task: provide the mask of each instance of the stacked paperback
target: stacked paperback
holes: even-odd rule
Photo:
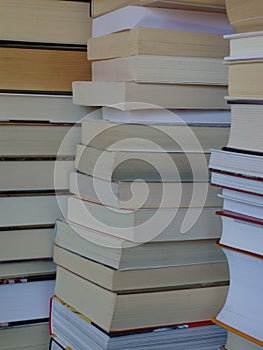
[[[56,218],[63,216],[61,210],[65,206],[68,192],[68,174],[73,168],[76,144],[80,141],[80,127],[73,124],[90,110],[74,106],[71,99],[71,82],[81,76],[90,77],[90,66],[86,59],[86,46],[82,36],[85,31],[85,40],[91,28],[91,22],[89,18],[89,4],[67,1],[15,0],[5,1],[1,1],[0,25],[0,67],[1,73],[0,92],[0,165],[1,169],[0,190],[0,297],[1,301],[0,324],[0,339],[1,349],[46,350],[49,342],[48,322],[50,297],[54,294],[56,266],[53,262],[54,227]]]
[[[88,42],[88,57],[92,62],[93,81],[73,82],[73,102],[80,106],[101,108],[81,120],[81,143],[76,147],[75,170],[70,175],[70,189],[64,221],[57,220],[54,253],[54,260],[57,265],[55,295],[52,299],[50,317],[51,349],[158,349],[217,350],[225,341],[226,332],[210,322],[223,306],[228,290],[228,271],[224,254],[215,243],[221,232],[221,221],[213,213],[223,205],[217,189],[209,187],[208,163],[212,147],[225,145],[229,135],[230,112],[223,98],[227,89],[227,71],[221,60],[228,52],[227,42],[223,40],[222,33],[230,33],[230,27],[224,13],[215,12],[214,4],[203,11],[134,6],[126,6],[93,19],[92,37]]]
[[[210,166],[212,173],[211,181],[214,186],[223,188],[222,197],[224,201],[223,210],[216,213],[222,218],[223,224],[222,236],[219,244],[226,255],[229,264],[230,274],[230,286],[226,303],[214,321],[228,330],[228,339],[225,349],[230,350],[242,349],[257,350],[263,348],[263,329],[261,319],[263,310],[261,297],[263,288],[262,283],[263,252],[262,247],[263,203],[262,199],[263,189],[262,185],[263,175],[262,157],[263,153],[262,132],[263,93],[262,88],[262,44],[263,33],[259,30],[263,29],[263,9],[261,1],[253,1],[253,5],[241,0],[242,7],[238,1],[226,0],[230,21],[237,34],[225,37],[230,40],[230,56],[224,59],[229,66],[229,94],[228,101],[231,105],[232,113],[232,123],[228,145],[221,150],[212,151]],[[238,6],[240,11],[236,11]]]

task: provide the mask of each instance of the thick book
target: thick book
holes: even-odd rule
[[[256,32],[262,30],[263,10],[263,4],[261,0],[251,0],[248,2],[245,0],[226,0],[226,7],[229,20],[235,32],[237,33]]]
[[[211,184],[214,186],[228,189],[243,192],[263,196],[263,179],[261,178],[245,176],[235,173],[224,172],[211,169]]]
[[[65,222],[58,220],[56,224],[55,244],[59,247],[77,254],[86,258],[117,270],[125,271],[134,270],[142,270],[152,268],[168,268],[174,266],[183,266],[191,263],[193,271],[200,265],[205,264],[209,261],[210,267],[206,265],[209,270],[220,271],[223,266],[225,259],[223,253],[211,242],[214,240],[187,239],[184,235],[180,240],[176,240],[169,242],[151,242],[143,244],[134,244],[125,240],[105,234],[74,224]],[[206,249],[206,255],[205,260],[203,254]]]
[[[63,190],[65,191],[69,188],[68,179],[69,174],[74,170],[73,161],[68,158],[42,158],[40,161],[38,157],[30,157],[26,158],[22,156],[15,159],[9,158],[0,159],[1,174],[0,189],[1,192],[33,191],[56,190],[60,191]],[[56,181],[54,178],[55,175]]]
[[[115,108],[107,107],[102,107],[101,109],[91,113],[81,120],[83,122],[87,119],[101,119],[112,123],[133,124],[159,125],[166,122],[169,125],[174,125],[205,126],[230,126],[231,120],[231,112],[228,110],[199,110],[161,109],[153,108],[123,111]]]
[[[227,93],[227,87],[223,86],[207,85],[177,84],[158,84],[127,82],[99,82],[75,81],[73,84],[73,102],[78,105],[89,106],[105,106],[114,107],[123,110],[153,108],[167,108],[190,109],[229,109],[224,97]]]
[[[0,65],[1,75],[0,90],[28,91],[57,92],[72,92],[72,81],[83,79],[91,80],[91,64],[87,59],[85,49],[81,50],[75,50],[72,48],[67,50],[57,49],[40,49],[36,47],[30,48],[0,47]]]
[[[211,283],[228,282],[229,278],[228,273],[228,267],[222,256],[219,252],[220,248],[217,247],[213,239],[208,241],[201,241],[199,245],[196,244],[196,250],[192,254],[196,256],[196,260],[193,264],[193,260],[191,257],[188,264],[186,256],[183,263],[174,266],[155,268],[149,268],[129,270],[116,270],[112,268],[96,262],[55,245],[54,250],[54,262],[58,265],[68,270],[72,271],[79,276],[84,278],[108,290],[116,292],[133,292],[155,290],[166,290],[177,287],[194,285],[199,286],[203,284]],[[188,250],[194,245],[193,242],[189,242]]]
[[[217,350],[218,345],[225,342],[226,338],[226,331],[217,326],[210,325],[210,321],[191,324],[187,324],[165,328],[156,328],[134,332],[127,332],[113,335],[105,333],[99,328],[93,322],[57,297],[52,297],[50,324],[52,340],[51,346],[51,350],[71,348],[82,348],[84,345],[86,350],[106,350],[108,349],[121,350],[128,346],[131,349],[137,349],[142,350],[148,347],[156,350],[160,350],[172,349],[175,345],[178,350],[184,350],[187,343],[187,350],[205,350],[209,345],[209,350]],[[63,325],[66,323],[70,325],[66,336]],[[77,338],[75,334],[79,335]]]
[[[262,55],[260,58],[240,61],[241,60],[233,61],[228,61],[229,75],[229,97],[235,97],[241,99],[261,99],[263,95],[263,91],[261,83],[263,75],[263,60]]]
[[[24,42],[43,43],[74,45],[86,45],[87,38],[91,36],[91,31],[92,21],[89,15],[89,4],[83,2],[61,1],[52,1],[44,2],[40,0],[1,0],[0,27],[0,40]]]
[[[248,154],[240,152],[234,152],[218,150],[211,150],[210,164],[209,165],[210,169],[244,175],[249,177],[262,178],[263,170],[263,160],[262,156],[258,155]]]
[[[70,122],[75,123],[81,120],[85,116],[93,111],[94,109],[90,107],[76,106],[72,101],[72,97],[61,94],[31,94],[27,93],[22,94],[12,93],[0,93],[0,102],[1,106],[0,113],[0,121],[26,121],[49,122]]]
[[[13,160],[17,157],[22,156],[46,157],[69,156],[74,157],[76,146],[80,139],[81,129],[79,124],[44,123],[24,122],[0,122],[0,154],[1,158],[8,158]]]
[[[246,251],[239,250],[226,246],[221,246],[226,256],[229,264],[231,279],[228,295],[224,306],[214,320],[215,322],[228,330],[232,331],[261,346],[263,346],[263,338],[261,318],[263,310],[261,300],[261,290],[263,278],[262,274],[263,268],[263,259],[261,255],[256,255]]]
[[[242,336],[237,333],[231,332],[233,331],[228,330],[227,335],[226,349],[229,350],[237,350],[235,349],[242,350],[262,350],[262,346],[259,345],[253,342]]]
[[[68,199],[68,204],[67,219],[71,222],[88,228],[97,231],[133,242],[140,243],[152,241],[158,242],[163,241],[209,239],[216,238],[220,235],[221,226],[220,219],[214,215],[215,208],[212,207],[208,208],[197,207],[183,208],[178,207],[172,208],[146,209],[119,209],[98,204],[77,197],[71,196]]]
[[[213,284],[199,287],[184,289],[180,288],[168,291],[129,293],[114,293],[96,285],[59,266],[57,267],[57,277],[55,291],[55,295],[84,315],[90,319],[101,328],[109,333],[114,332],[173,325],[178,324],[208,320],[216,315],[221,308],[225,300],[228,289],[228,286],[224,284],[220,285]]]
[[[222,35],[216,34],[191,32],[187,31],[171,30],[155,28],[149,28],[140,26],[133,29],[117,33],[110,34],[97,38],[92,38],[88,40],[88,56],[89,60],[96,60],[114,58],[127,57],[135,55],[150,55],[171,56],[192,57],[215,58],[222,58],[229,54],[229,45],[228,41],[223,39]]]
[[[222,234],[220,241],[221,244],[229,246],[234,248],[248,251],[255,254],[263,255],[263,220],[251,216],[239,214],[235,212],[225,210],[223,211],[218,211],[217,214],[221,216],[223,225]]]
[[[228,147],[235,148],[246,151],[262,152],[263,148],[261,138],[263,126],[262,119],[261,117],[263,112],[263,102],[261,98],[257,100],[238,101],[232,100],[231,98],[227,101],[230,103],[232,115],[232,122],[228,144]]]
[[[125,209],[152,208],[173,208],[177,205],[184,207],[197,207],[203,205],[205,207],[222,207],[222,199],[218,197],[219,189],[210,186],[209,182],[156,182],[151,182],[135,181],[131,182],[127,181],[120,181],[112,182],[96,178],[81,173],[71,172],[69,180],[69,188],[71,193],[95,203],[102,203],[107,206]],[[203,204],[199,198],[203,199]],[[206,193],[205,197],[202,196]]]
[[[209,177],[208,176],[207,164],[209,161],[210,153],[201,151],[197,152],[165,151],[160,148],[146,151],[125,149],[113,150],[99,150],[95,148],[79,144],[77,147],[75,162],[75,168],[82,173],[108,181],[133,181],[137,179],[149,182],[159,181],[166,182],[186,181],[207,182]]]
[[[198,10],[212,12],[225,12],[225,2],[222,0],[169,0],[114,0],[110,1],[104,0],[92,0],[92,16],[97,17],[105,14],[128,5],[137,5],[153,7],[167,8]]]
[[[55,280],[49,276],[46,280],[44,276],[34,277],[23,279],[0,280],[0,291],[1,297],[4,302],[1,307],[0,324],[8,326],[23,321],[31,321],[41,319],[47,319],[49,314],[49,301],[54,292]]]
[[[108,121],[98,117],[91,116],[82,120],[81,127],[81,143],[102,150],[106,149],[117,150],[122,147],[126,149],[150,151],[159,148],[170,151],[201,152],[199,151],[209,152],[211,148],[221,148],[227,144],[230,130],[229,125],[215,124],[198,124],[198,123],[190,125],[181,122],[178,116],[178,124],[163,123],[161,117],[159,122],[143,124],[138,124],[116,123]],[[166,111],[163,116],[170,113]],[[175,121],[176,123],[176,116],[174,116]]]
[[[15,230],[10,230],[0,231],[0,239],[1,243],[0,250],[0,262],[14,261],[23,260],[40,259],[44,259],[51,258],[53,255],[54,233],[54,229],[51,227],[46,228],[45,226],[36,228],[34,227],[25,229]]]
[[[255,32],[252,32],[233,34],[223,36],[225,39],[230,41],[230,56],[225,57],[225,61],[243,60],[247,59],[251,59],[262,58],[263,54],[263,50],[262,46],[263,40],[263,31],[259,31]]]
[[[65,210],[67,195],[60,195],[56,196],[54,193],[32,193],[28,194],[15,194],[4,196],[0,196],[0,227],[6,229],[12,227],[21,227],[45,224],[54,224],[57,218],[63,218],[63,213]]]
[[[228,79],[227,68],[223,63],[221,59],[205,58],[172,57],[170,56],[155,56],[139,55],[130,57],[118,58],[111,60],[96,61],[92,63],[92,81],[132,81],[142,83],[197,84],[200,85],[228,85]]]
[[[262,210],[263,206],[263,197],[251,194],[225,189],[223,189],[221,197],[224,199],[223,209],[229,211],[259,219],[263,219],[263,214]]]
[[[24,349],[25,350],[47,350],[49,342],[49,330],[47,322],[38,322],[40,321],[32,323],[19,325],[11,327],[5,327],[1,328],[0,333],[0,342],[3,349],[8,350]]]
[[[94,38],[106,35],[112,33],[131,29],[139,26],[151,28],[158,28],[172,30],[178,30],[209,33],[222,34],[228,34],[233,32],[225,13],[208,13],[201,11],[180,10],[172,9],[151,8],[139,6],[127,6],[93,19],[92,30],[92,37]]]

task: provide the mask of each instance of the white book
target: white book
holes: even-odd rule
[[[104,106],[113,107],[122,110],[167,108],[170,109],[223,109],[227,110],[229,107],[224,99],[227,94],[227,87],[223,86],[198,85],[182,84],[156,84],[128,82],[99,82],[77,81],[73,83],[73,102],[78,105],[89,106]]]
[[[0,103],[1,107],[0,112],[0,121],[39,121],[62,122],[76,122],[82,119],[86,115],[94,111],[94,108],[74,105],[72,101],[72,96],[59,95],[55,94],[50,95],[40,94],[27,94],[5,93],[0,93]]]
[[[57,218],[63,218],[62,212],[65,213],[66,199],[67,195],[61,195],[55,196],[54,194],[50,195],[43,195],[39,194],[37,195],[22,195],[16,196],[0,197],[0,227],[29,226],[27,225],[53,224]]]
[[[129,110],[123,111],[116,108],[107,107],[103,107],[99,110],[101,111],[102,119],[108,121],[116,123],[125,123],[156,124],[160,124],[165,123],[173,125],[174,124],[190,124],[201,125],[205,124],[230,125],[231,121],[231,112],[227,110],[199,110],[191,109],[193,110],[168,109],[162,108],[164,109],[139,109]],[[93,113],[86,117],[89,118],[93,118],[95,114]]]
[[[251,194],[244,193],[227,189],[223,189],[222,195],[218,195],[224,199],[224,204],[223,206],[224,210],[230,211],[244,215],[254,217],[259,219],[263,219],[263,197]]]
[[[191,11],[167,9],[140,7],[142,6],[127,6],[96,18],[93,21],[92,36],[93,38],[102,36],[111,33],[129,29],[141,26],[155,28],[160,28],[173,30],[177,30],[212,33],[223,34],[228,34],[233,32],[226,15],[222,13],[209,13],[198,11]]]
[[[236,34],[226,35],[224,37],[225,39],[230,41],[230,55],[224,58],[226,62],[236,60],[259,59],[263,57],[263,31],[258,32],[240,33]]]
[[[97,231],[133,242],[139,243],[153,241],[159,242],[164,241],[184,240],[207,239],[219,238],[221,234],[221,221],[219,217],[213,214],[217,208],[177,208],[143,209],[134,210],[120,209],[106,206],[81,199],[77,197],[69,196],[68,201],[68,206],[67,219],[71,222],[91,229]]]
[[[212,150],[211,155],[209,167],[212,169],[228,172],[232,172],[238,174],[255,177],[262,178],[263,174],[263,158],[260,156],[242,153],[240,153],[218,150]]]
[[[222,201],[217,195],[220,191],[216,187],[210,186],[209,182],[165,182],[159,181],[159,182],[127,181],[120,181],[112,182],[90,176],[81,173],[71,172],[69,181],[70,192],[80,197],[96,203],[102,203],[109,206],[126,209],[151,208],[172,208],[179,203],[181,207],[196,207],[204,205],[207,207],[222,207]],[[207,193],[204,199],[202,193]]]
[[[236,251],[227,247],[223,247],[224,253],[226,254],[230,270],[231,282],[227,298],[224,306],[216,318],[216,320],[219,324],[228,329],[232,329],[241,334],[251,341],[263,346],[262,320],[263,308],[262,298],[263,268],[263,261],[262,257],[257,256],[244,252]]]
[[[53,280],[49,280],[45,281],[41,281],[18,283],[0,284],[0,298],[2,301],[0,317],[0,323],[5,324],[24,321],[42,319],[48,318],[49,314],[49,304],[50,298],[54,295],[55,281]]]
[[[222,59],[210,58],[201,58],[164,56],[146,55],[139,55],[135,56],[119,58],[110,60],[94,61],[92,64],[92,81],[133,81],[141,83],[157,83],[172,84],[176,83],[180,84],[223,85],[228,85],[228,73],[227,66],[223,64]]]
[[[68,179],[69,173],[74,170],[73,160],[65,160],[61,159],[55,160],[39,160],[35,158],[32,158],[27,160],[23,159],[12,160],[8,159],[0,161],[1,172],[0,191],[10,191],[55,190],[65,190],[69,188]]]
[[[221,214],[223,225],[222,235],[220,241],[221,244],[229,246],[234,248],[248,251],[252,253],[257,254],[263,255],[263,222],[257,219],[249,218],[239,214],[224,212],[224,210]]]

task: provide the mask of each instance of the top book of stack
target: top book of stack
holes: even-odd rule
[[[172,8],[178,9],[199,10],[211,12],[225,12],[225,0],[163,0],[110,0],[92,0],[92,16],[97,17],[115,10],[129,5],[137,5],[153,7]]]

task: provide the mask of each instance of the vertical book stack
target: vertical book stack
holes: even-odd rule
[[[92,62],[92,81],[73,82],[73,100],[76,105],[101,108],[81,121],[81,143],[77,147],[74,172],[70,173],[70,193],[67,205],[66,221],[57,220],[54,256],[57,265],[56,294],[52,300],[50,326],[52,338],[51,349],[144,349],[216,349],[225,342],[225,331],[209,322],[223,305],[228,289],[228,271],[225,257],[215,243],[220,236],[221,226],[219,218],[214,216],[214,211],[220,209],[222,203],[216,188],[209,188],[208,163],[211,147],[226,145],[228,137],[230,114],[224,99],[227,89],[227,71],[221,59],[228,53],[228,43],[222,39],[222,33],[230,33],[230,27],[225,14],[215,11],[215,1],[206,1],[206,11],[201,11],[195,1],[158,1],[158,5],[171,3],[172,9],[137,6],[118,7],[93,19],[93,37],[88,42],[88,57]],[[102,1],[106,7],[112,2],[94,0],[93,8]],[[182,3],[188,3],[191,9],[182,8]]]
[[[212,182],[215,186],[223,188],[222,197],[224,201],[223,211],[218,212],[223,222],[223,228],[222,237],[219,243],[227,257],[230,270],[230,289],[225,305],[214,321],[229,331],[226,350],[254,350],[263,349],[263,328],[261,319],[263,310],[261,297],[263,290],[262,280],[263,254],[263,242],[262,238],[263,230],[263,202],[262,198],[263,190],[263,166],[262,157],[263,153],[262,132],[263,92],[262,88],[263,68],[263,31],[263,5],[261,1],[226,0],[228,16],[236,34],[226,37],[230,42],[230,56],[224,59],[229,66],[229,94],[228,101],[231,105],[232,115],[232,124],[227,147],[212,152],[210,166],[212,173]]]
[[[55,220],[62,215],[57,201],[57,197],[63,207],[68,193],[68,173],[72,170],[76,146],[80,138],[80,126],[71,127],[90,109],[72,105],[71,96],[71,82],[81,77],[90,78],[90,67],[86,57],[86,39],[91,29],[91,21],[89,17],[89,4],[68,1],[48,0],[2,0],[1,4],[0,23],[0,68],[1,72],[0,87],[0,245],[0,339],[1,349],[47,350],[49,340],[48,328],[49,300],[54,293],[55,265],[52,261]],[[58,180],[54,184],[54,171]]]

